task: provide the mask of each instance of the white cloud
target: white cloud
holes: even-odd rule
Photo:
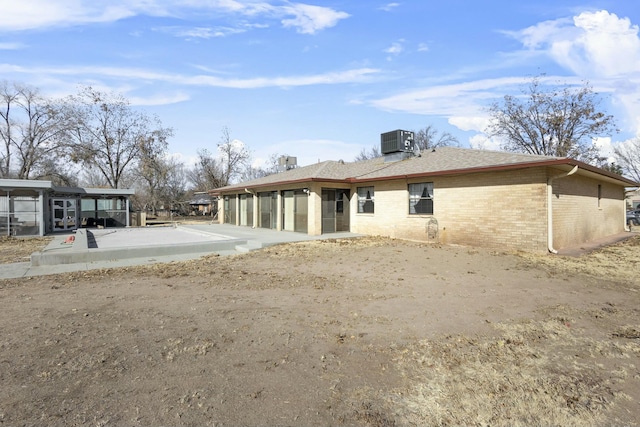
[[[460,83],[437,85],[407,91],[384,98],[371,101],[371,104],[378,108],[389,111],[398,111],[426,115],[432,115],[450,118],[455,117],[460,117],[460,123],[463,123],[463,118],[467,124],[470,117],[484,117],[483,109],[490,101],[501,97],[511,89],[517,88],[524,83],[525,79],[518,77],[508,77],[504,78],[489,79]]]
[[[469,82],[451,84],[437,85],[408,91],[385,98],[375,100],[370,103],[378,108],[389,111],[397,111],[428,116],[446,117],[450,124],[464,131],[470,131],[483,132],[488,123],[488,113],[486,109],[490,102],[504,96],[508,91],[513,91],[526,81],[522,78],[507,77],[503,78],[480,80]],[[470,140],[471,147],[495,149],[500,145],[488,140],[481,143],[478,135],[475,140]]]
[[[379,10],[383,10],[384,11],[389,12],[396,8],[400,6],[400,3],[392,2],[393,3],[389,3],[378,8]]]
[[[26,47],[27,46],[21,43],[9,42],[0,42],[0,50],[18,50],[22,49]]]
[[[626,123],[626,128],[640,133],[640,46],[639,27],[626,18],[604,10],[594,12],[583,12],[570,19],[566,18],[543,22],[520,31],[507,33],[521,42],[528,51],[541,52],[577,76],[591,81],[599,92],[611,92],[614,104],[622,107],[621,121]]]
[[[153,106],[173,104],[188,101],[190,98],[190,96],[184,93],[179,93],[171,94],[163,93],[160,95],[144,97],[132,96],[128,97],[128,99],[132,105],[147,106]]]
[[[101,22],[112,22],[138,15],[183,17],[192,14],[201,15],[212,12],[242,16],[254,19],[280,19],[285,28],[294,28],[298,33],[311,34],[335,26],[340,20],[348,18],[350,14],[327,7],[296,3],[285,3],[285,5],[273,5],[265,1],[242,2],[233,0],[218,0],[206,2],[199,0],[182,0],[178,1],[164,0],[46,0],[15,1],[4,0],[0,17],[0,31],[15,31],[87,24]],[[264,22],[246,27],[265,27]]]
[[[403,52],[404,49],[402,44],[403,40],[400,40],[400,41],[392,43],[392,45],[383,51],[386,53],[393,55],[398,55]]]
[[[195,39],[208,39],[228,36],[233,34],[237,34],[246,32],[247,28],[217,27],[159,27],[154,30],[161,32],[170,34],[176,37],[185,38],[190,40]]]
[[[610,163],[615,161],[614,148],[615,148],[611,137],[601,137],[593,139],[593,143],[600,151],[600,155],[607,158]]]
[[[617,115],[619,122],[625,122],[625,130],[640,134],[640,41],[638,26],[632,24],[628,18],[621,18],[607,11],[584,12],[572,17],[543,22],[520,31],[504,32],[522,43],[524,51],[516,53],[506,53],[509,57],[511,66],[529,63],[532,57],[545,55],[574,74],[566,77],[556,77],[548,76],[540,79],[544,82],[583,86],[584,80],[589,81],[597,93],[610,93],[614,107],[618,107],[622,112]],[[436,84],[404,91],[387,97],[373,100],[370,104],[383,110],[446,117],[450,124],[466,131],[482,131],[486,126],[488,114],[485,108],[492,102],[500,99],[506,94],[518,94],[528,79],[520,77],[505,77],[448,84]]]
[[[491,150],[496,151],[500,150],[500,144],[497,140],[488,138],[485,134],[477,134],[469,138],[469,144],[472,148],[476,149]]]
[[[363,68],[338,72],[301,76],[273,77],[261,77],[245,79],[224,79],[212,76],[203,76],[179,77],[178,80],[185,84],[211,86],[247,89],[269,87],[293,87],[323,84],[336,84],[360,82],[366,81],[370,76],[379,72],[377,69]]]
[[[429,45],[426,43],[420,43],[418,46],[417,50],[420,52],[425,52],[430,50]]]
[[[330,8],[304,4],[297,3],[293,3],[288,6],[283,6],[281,9],[294,16],[293,18],[286,18],[281,21],[284,27],[295,27],[297,32],[304,34],[313,34],[321,30],[335,26],[340,20],[348,18],[350,16],[348,13],[336,11]]]
[[[580,76],[614,78],[633,73],[640,73],[640,42],[638,25],[632,25],[628,18],[622,18],[605,10],[595,12],[584,12],[570,19],[566,18],[543,22],[517,32],[509,32],[508,34],[519,40],[528,50],[542,50],[558,63]]]
[[[64,26],[78,24],[115,21],[135,15],[135,8],[114,2],[106,2],[75,0],[56,0],[55,2],[47,0],[32,0],[30,1],[4,1],[2,5],[2,12],[0,16],[0,30],[13,31],[55,26]]]
[[[145,81],[155,81],[194,86],[224,87],[228,88],[249,89],[272,87],[293,87],[326,84],[339,84],[361,82],[367,81],[374,75],[379,73],[378,69],[366,68],[353,69],[342,71],[300,76],[240,78],[223,78],[210,75],[190,75],[171,74],[141,69],[108,67],[78,67],[72,66],[65,68],[46,68],[24,67],[0,63],[0,73],[10,74],[64,76],[82,76],[86,79],[99,80],[112,79],[129,81],[133,79]]]
[[[174,152],[172,153],[168,153],[164,156],[166,160],[173,160],[180,163],[183,163],[185,167],[190,168],[196,165],[198,160],[196,155],[186,155],[182,153],[178,152]]]
[[[488,116],[453,116],[448,119],[448,123],[464,131],[482,131],[488,127],[489,121]]]

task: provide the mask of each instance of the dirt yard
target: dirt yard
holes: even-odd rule
[[[244,255],[202,258],[196,261],[0,281],[0,425],[134,426],[139,425],[213,426],[232,425],[355,425],[367,426],[440,425],[512,426],[545,425],[577,426],[640,425],[640,399],[640,236],[578,258],[496,252],[460,247],[429,245],[381,238],[323,241],[283,245]],[[13,238],[0,241],[3,262],[25,260]],[[44,245],[45,241],[31,240],[30,246]]]

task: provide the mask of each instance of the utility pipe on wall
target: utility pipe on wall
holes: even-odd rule
[[[553,182],[557,179],[564,178],[574,174],[579,170],[577,164],[571,171],[554,176],[548,178],[547,183],[547,188],[548,226],[548,230],[547,234],[548,238],[548,251],[554,254],[557,254],[557,250],[554,249],[553,244],[553,212],[552,203],[553,197],[552,186]]]

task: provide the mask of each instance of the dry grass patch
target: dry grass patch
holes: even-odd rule
[[[0,238],[0,264],[6,264],[20,262],[28,262],[32,253],[43,250],[53,239],[50,237],[21,237],[5,236]]]
[[[463,336],[448,336],[438,340],[425,340],[398,352],[396,359],[404,374],[411,385],[406,393],[399,394],[392,399],[396,406],[399,424],[410,425],[528,426],[533,425],[595,426],[606,422],[606,411],[619,399],[629,399],[615,387],[634,370],[634,366],[621,364],[611,371],[595,361],[605,358],[623,359],[638,356],[640,349],[638,342],[632,341],[622,343],[593,340],[572,329],[562,320],[554,319],[545,322],[533,321],[495,325],[499,336],[491,338],[474,338]],[[590,349],[591,354],[582,354],[583,349]],[[619,332],[624,335],[631,329]]]
[[[550,255],[542,255],[530,253],[519,253],[523,261],[523,267],[534,267],[544,269],[548,274],[555,275],[561,273],[573,275],[585,275],[605,281],[615,282],[633,285],[635,287],[640,287],[640,234],[621,242],[607,246],[584,255],[577,257]]]

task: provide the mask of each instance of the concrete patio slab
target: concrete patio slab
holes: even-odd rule
[[[52,242],[44,249],[31,255],[31,262],[0,265],[0,278],[17,278],[78,271],[180,261],[199,258],[210,254],[227,255],[243,253],[269,246],[290,242],[327,239],[356,237],[361,236],[353,233],[336,233],[319,236],[310,236],[301,233],[283,232],[265,229],[234,226],[225,224],[196,224],[171,226],[136,228],[108,229],[78,229],[75,233],[55,236]]]

